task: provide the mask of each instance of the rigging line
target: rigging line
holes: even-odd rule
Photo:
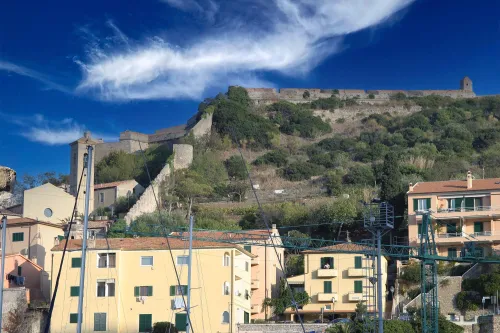
[[[178,285],[181,285],[179,274],[176,266],[171,247],[170,242],[168,236],[167,238],[166,226],[161,223],[162,216],[160,207],[157,196],[154,189],[154,186],[151,186],[152,182],[144,151],[142,148],[141,142],[139,142],[139,146],[142,158],[143,158],[144,164],[149,181],[155,201],[159,217],[161,227],[163,225],[165,236],[172,263],[175,273]],[[191,319],[190,311],[187,311],[189,309],[186,309],[187,320],[188,320],[190,328],[192,333],[194,333],[194,331]],[[183,297],[183,304],[187,305],[186,300],[184,294],[183,288],[180,288],[181,294],[182,299]],[[173,175],[174,170],[172,170]]]
[[[176,309],[175,310],[173,306],[171,307],[170,316],[170,322],[172,323],[174,318],[174,314]],[[186,244],[188,244],[189,243],[185,241],[183,247],[184,245],[182,256],[185,256],[186,252]],[[179,285],[178,287],[176,284],[174,294],[176,294],[178,289],[182,290],[183,289],[182,286]],[[182,276],[184,265],[182,265],[180,269],[180,271],[179,275]],[[178,295],[174,295],[174,305],[175,303],[175,296],[177,296]],[[189,259],[190,260],[189,264],[191,264],[191,260]],[[167,271],[168,273],[168,269],[166,269],[166,273]],[[166,277],[165,280],[168,280]],[[183,305],[186,306],[186,304]],[[184,298],[183,301],[184,303]],[[166,268],[166,266],[164,267]]]
[[[203,291],[205,290],[205,282],[203,273],[203,269],[201,269],[199,268],[201,264],[199,251],[197,251],[197,256],[198,260],[197,261],[199,272],[199,279],[201,275],[201,283],[203,287]],[[202,292],[204,293],[200,293],[200,302],[202,303],[202,296],[203,294],[205,299],[205,303],[206,307],[208,305],[208,301],[206,293],[207,292]],[[212,329],[210,317],[210,311],[209,307],[207,307],[207,311],[209,327],[210,327],[210,332],[212,332]],[[203,318],[203,313],[202,315],[202,320]]]
[[[49,333],[50,328],[51,318],[57,294],[62,269],[69,241],[69,237],[74,220],[76,216],[76,212],[78,200],[79,195],[83,178],[86,168],[84,167],[81,174],[78,185],[72,214],[67,233],[66,232],[65,243],[62,255],[59,269],[55,284],[54,291],[50,304],[46,324],[44,329],[44,333]]]
[[[254,187],[253,181],[241,149],[241,145],[239,141],[236,137],[233,129],[231,129],[231,133],[233,137],[233,141],[235,141],[240,155],[242,159],[245,163],[243,163],[249,181],[255,198],[262,218],[266,226],[268,234],[282,272],[286,272],[285,271],[283,264],[278,252],[277,247],[274,241],[274,237],[272,236],[272,232],[269,226],[269,224],[263,209],[256,191]],[[303,321],[298,310],[298,307],[294,296],[293,291],[285,275],[283,279],[285,282],[286,286],[289,290],[295,312],[299,320],[303,333],[307,333],[306,332]]]

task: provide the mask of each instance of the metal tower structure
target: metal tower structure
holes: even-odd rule
[[[371,330],[368,332],[376,332],[383,333],[383,322],[384,318],[383,299],[383,286],[384,282],[382,278],[382,237],[388,232],[394,228],[394,209],[389,203],[383,202],[374,202],[370,203],[365,203],[364,220],[364,227],[373,234],[376,245],[376,274],[375,281],[377,289],[376,291],[377,311],[375,318],[378,324],[378,330]],[[366,286],[366,288],[370,288],[370,286]]]

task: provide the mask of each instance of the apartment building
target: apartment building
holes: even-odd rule
[[[488,255],[494,250],[500,247],[500,178],[484,179],[473,179],[471,172],[467,172],[466,180],[456,180],[432,182],[421,182],[414,185],[410,184],[408,192],[408,233],[410,246],[418,245],[422,231],[422,212],[431,211],[432,221],[435,226],[435,239],[437,250],[441,256],[457,257],[463,255],[468,243],[474,242],[476,256]]]
[[[330,320],[336,317],[348,317],[354,314],[358,302],[365,302],[370,312],[375,311],[375,304],[376,284],[370,283],[370,277],[376,276],[376,261],[362,254],[344,253],[333,253],[337,251],[341,252],[346,247],[342,244],[304,252],[304,274],[288,278],[288,282],[294,290],[307,292],[310,298],[309,303],[298,310],[305,321],[320,319],[322,315],[324,320]],[[382,269],[383,292],[386,296],[387,260],[383,256]],[[289,308],[285,313],[290,320],[296,321],[296,310]],[[366,252],[367,247],[352,244],[348,246],[352,250],[358,249],[362,252]],[[382,303],[385,310],[385,296]]]
[[[188,241],[183,239],[170,239],[170,244],[175,262],[174,266],[165,238],[117,238],[89,240],[88,244],[84,298],[83,332],[92,332],[96,331],[126,333],[149,332],[155,322],[172,322],[181,331],[186,331],[187,318],[182,296],[187,294],[188,254]],[[235,332],[237,323],[246,323],[250,322],[251,300],[251,259],[256,257],[237,245],[194,240],[193,245],[191,290],[191,320],[194,331]],[[70,240],[66,257],[61,274],[61,283],[53,313],[51,331],[59,333],[74,332],[76,328],[81,260],[81,240]],[[61,242],[52,249],[55,266],[59,266],[64,244]],[[177,280],[174,268],[179,272],[180,285]]]

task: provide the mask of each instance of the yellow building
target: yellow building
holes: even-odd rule
[[[93,208],[96,209],[102,207],[110,207],[114,206],[118,199],[118,198],[122,197],[126,198],[139,197],[143,193],[145,189],[136,181],[132,179],[132,180],[119,181],[115,182],[94,185],[94,193],[95,203]]]
[[[97,331],[127,333],[147,332],[155,322],[165,321],[174,323],[181,331],[185,331],[186,315],[183,308],[181,293],[187,293],[188,253],[188,241],[179,239],[169,239],[175,264],[180,276],[180,287],[177,281],[170,253],[165,238],[90,239],[87,255],[84,306],[83,332],[93,332]],[[254,256],[237,245],[198,241],[193,241],[192,279],[191,290],[191,321],[195,332],[236,332],[236,324],[250,322],[251,260]],[[74,332],[76,328],[81,258],[81,240],[70,240],[61,275],[61,282],[52,318],[51,333]],[[52,249],[54,265],[59,266],[62,254],[63,242]]]
[[[467,242],[474,241],[478,255],[488,254],[494,249],[500,248],[500,178],[486,179],[474,179],[469,171],[465,180],[456,180],[432,182],[420,182],[414,185],[410,184],[408,193],[408,229],[409,245],[414,246],[420,242],[422,216],[416,212],[432,211],[432,221],[436,223],[435,241],[439,255],[443,256],[456,257],[460,256]]]
[[[347,243],[304,252],[304,274],[288,278],[288,282],[293,289],[297,291],[305,290],[309,294],[310,303],[299,309],[299,314],[303,316],[304,320],[313,320],[320,319],[323,312],[323,319],[328,320],[334,317],[348,317],[355,312],[357,302],[365,302],[369,307],[369,311],[375,311],[375,302],[376,286],[369,281],[370,277],[376,276],[376,261],[362,254],[342,253],[333,253],[334,249],[339,251],[348,246],[351,251],[359,250],[364,253],[369,248]],[[385,303],[387,272],[387,260],[382,256],[383,304],[385,310]],[[285,313],[290,320],[295,320],[295,310],[289,308]]]

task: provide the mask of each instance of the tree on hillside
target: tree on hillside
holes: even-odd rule
[[[243,158],[239,155],[234,155],[227,159],[224,163],[226,167],[229,177],[239,179],[237,180],[242,180],[247,178],[247,169],[246,164]]]
[[[189,170],[178,175],[177,179],[176,190],[176,194],[188,205],[187,212],[187,216],[191,216],[192,207],[194,200],[201,197],[205,197],[209,195],[213,192],[213,188],[207,183],[207,179],[203,177],[195,171]]]
[[[285,279],[281,278],[279,288],[279,296],[275,298],[265,298],[263,302],[263,307],[271,307],[274,315],[279,316],[283,314],[288,307],[289,309],[292,305],[292,292]],[[296,302],[298,306],[307,305],[310,301],[308,293],[305,291],[300,292],[293,292],[293,298]]]
[[[249,98],[247,90],[245,88],[236,86],[230,86],[228,90],[227,95],[228,99],[229,99],[247,107],[250,106],[251,102],[250,98]]]
[[[399,160],[397,154],[391,152],[387,154],[384,160],[382,171],[381,182],[381,199],[390,203],[393,204],[402,191],[401,177],[402,177],[399,166]]]
[[[63,184],[69,184],[69,175],[59,173],[57,176],[54,171],[44,172],[34,176],[27,174],[23,175],[22,183],[20,184],[24,190],[30,189],[44,184],[49,183],[56,186],[59,186]]]

